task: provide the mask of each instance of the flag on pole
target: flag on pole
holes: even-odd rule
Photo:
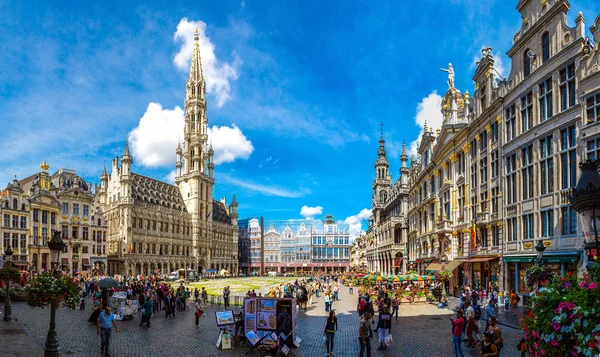
[[[472,248],[474,251],[477,247],[477,241],[476,224],[474,223],[472,228],[471,233]]]

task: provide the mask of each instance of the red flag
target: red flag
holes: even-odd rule
[[[473,251],[476,249],[477,245],[477,240],[476,242],[477,236],[476,229],[476,225],[474,222],[471,232],[471,237],[472,249]]]

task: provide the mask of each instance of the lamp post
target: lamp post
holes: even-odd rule
[[[442,282],[442,292],[441,294],[442,298],[446,298],[447,295],[446,290],[446,282],[445,277],[443,277]],[[445,270],[445,267],[447,262],[447,258],[444,256],[442,256],[441,260],[442,266],[442,270]]]
[[[10,295],[10,276],[8,276],[6,282],[6,293],[7,295],[5,300],[4,311],[4,316],[3,321],[13,321],[12,310],[12,305]],[[11,268],[12,258],[13,252],[9,244],[5,250],[4,255],[5,253],[5,260],[4,264],[7,268]]]
[[[52,302],[51,309],[50,327],[45,344],[45,350],[44,357],[58,357],[59,355],[60,348],[57,336],[55,322],[56,316],[56,304]],[[64,250],[65,244],[62,239],[61,232],[56,231],[48,243],[49,248],[51,252],[50,254],[52,269],[52,273],[54,277],[60,276],[61,272],[59,269],[61,252]]]
[[[582,172],[579,180],[575,188],[573,188],[568,196],[574,209],[576,210],[580,217],[581,227],[586,238],[585,247],[585,251],[587,256],[592,258],[594,263],[598,263],[598,257],[599,243],[598,230],[600,223],[600,173],[598,173],[598,161],[587,160],[578,164]]]
[[[542,261],[544,252],[546,248],[544,245],[542,240],[539,240],[535,247],[537,257],[536,260],[536,265],[541,266],[543,262]],[[537,286],[539,291],[540,285],[540,279],[538,275],[538,277]]]

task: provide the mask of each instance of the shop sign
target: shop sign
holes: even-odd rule
[[[533,243],[531,242],[527,242],[523,244],[523,247],[526,249],[532,249],[533,247]]]
[[[547,248],[550,247],[552,247],[552,241],[550,240],[545,240],[547,241],[543,241],[543,246]]]

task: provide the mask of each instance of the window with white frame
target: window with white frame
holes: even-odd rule
[[[492,179],[498,176],[499,172],[499,153],[497,148],[496,150],[492,151],[491,154],[491,175]]]
[[[492,246],[494,247],[498,247],[500,244],[500,233],[499,228],[496,224],[496,226],[492,226],[491,230],[492,234]]]
[[[523,238],[524,239],[533,239],[534,237],[534,217],[533,213],[529,213],[531,214],[526,214],[522,216]]]
[[[577,234],[577,213],[572,206],[562,206],[561,209],[562,231],[562,234],[566,235]]]
[[[542,237],[553,237],[554,235],[554,212],[551,208],[550,210],[546,210],[542,211],[540,215],[541,219]]]
[[[600,120],[600,91],[586,97],[586,123],[589,124]]]
[[[575,81],[575,73],[574,64],[572,63],[566,66],[560,70],[559,74],[560,78],[560,88],[561,110],[563,111],[568,109],[575,105],[576,92]]]
[[[484,157],[484,158],[480,160],[480,173],[481,183],[482,185],[487,183],[487,176],[488,171],[487,166],[487,157]]]
[[[495,187],[491,189],[491,209],[492,213],[498,213],[498,203],[499,199],[498,194],[499,192],[498,187]]]
[[[471,182],[474,188],[475,187],[476,187],[478,183],[477,176],[477,162],[475,161],[474,160],[471,166]]]
[[[484,191],[480,193],[480,210],[482,213],[488,211],[487,202],[488,196],[488,192],[486,191]]]
[[[69,214],[69,204],[67,202],[63,202],[62,205],[62,214],[67,215]]]
[[[517,203],[517,192],[518,188],[516,184],[517,183],[516,154],[507,155],[506,160],[506,176],[507,198],[507,204]]]
[[[554,151],[552,134],[540,140],[540,190],[541,194],[550,193],[554,191],[554,172],[553,157]]]
[[[600,157],[600,138],[596,138],[594,139],[588,140],[586,143],[586,153],[587,159],[594,161],[599,159]]]
[[[577,165],[576,146],[576,127],[573,125],[561,130],[561,172],[562,190],[576,186]]]
[[[533,171],[533,144],[521,149],[521,158],[522,166],[521,164],[522,192],[522,199],[528,199],[533,197],[534,178]]]
[[[550,77],[543,81],[539,85],[539,95],[540,117],[540,123],[552,117],[553,113],[552,88],[552,78]]]
[[[464,221],[465,219],[464,215],[465,195],[465,188],[464,184],[462,184],[458,186],[458,201],[457,199],[459,212],[458,215],[459,217],[459,221]]]
[[[532,90],[524,95],[521,99],[521,121],[522,127],[521,125],[522,132],[526,132],[533,127],[533,111],[532,94]]]
[[[488,150],[487,149],[488,141],[488,134],[486,130],[483,130],[480,135],[480,151]]]
[[[506,108],[505,113],[505,118],[506,125],[505,123],[506,131],[506,141],[508,142],[512,140],[516,137],[516,123],[515,108],[515,104],[513,103]]]
[[[498,123],[499,122],[495,121],[491,124],[491,130],[492,142],[496,142],[498,139]]]
[[[506,220],[507,230],[507,241],[516,241],[517,239],[517,218],[515,217],[511,217],[513,218],[509,218]]]

